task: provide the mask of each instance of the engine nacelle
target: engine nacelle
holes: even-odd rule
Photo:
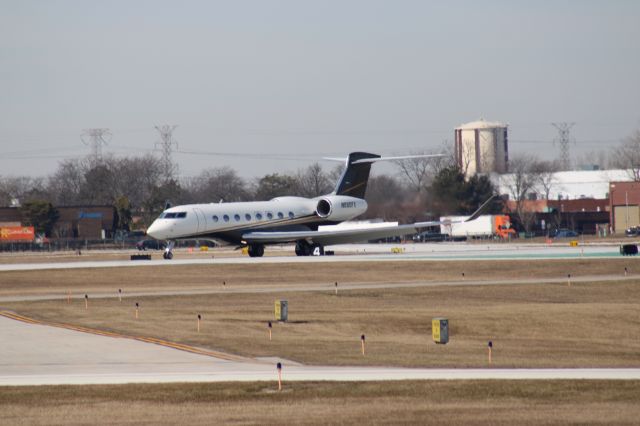
[[[368,206],[365,200],[359,198],[337,195],[328,195],[316,199],[317,201],[315,213],[318,217],[332,221],[343,221],[351,219],[360,215],[366,212]]]

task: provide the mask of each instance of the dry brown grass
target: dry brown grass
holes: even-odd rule
[[[495,367],[640,367],[640,284],[636,281],[583,284],[531,284],[525,285],[429,287],[415,288],[341,291],[337,297],[331,292],[309,292],[199,295],[195,296],[159,296],[124,299],[120,304],[116,298],[90,300],[90,310],[84,310],[84,301],[76,300],[69,304],[61,300],[29,302],[4,302],[5,307],[36,318],[143,336],[151,336],[207,348],[254,357],[278,356],[309,364],[358,365],[388,365],[434,367],[481,367],[486,365],[486,344],[491,339],[494,343],[493,359]],[[443,315],[450,319],[451,339],[448,345],[435,345],[431,339],[431,318]],[[268,340],[266,322],[273,319],[274,300],[283,298],[289,301],[289,323],[274,324],[273,341]],[[359,337],[364,333],[367,338],[367,356],[360,355]],[[196,316],[199,312],[203,317],[201,334],[196,332]],[[140,303],[140,319],[134,319],[134,302]]]
[[[483,261],[399,261],[269,264],[260,263],[231,265],[227,264],[152,266],[63,270],[45,270],[0,272],[0,296],[36,294],[65,294],[69,291],[82,294],[96,292],[111,292],[121,288],[129,292],[164,290],[220,289],[223,281],[233,287],[252,288],[275,284],[282,286],[312,283],[377,283],[400,282],[431,282],[460,280],[464,271],[466,280],[498,280],[520,278],[551,278],[566,277],[569,272],[575,277],[591,275],[618,274],[622,277],[625,266],[630,271],[640,273],[640,258],[622,258],[616,259],[529,260]]]
[[[273,383],[232,383],[147,385],[0,387],[0,424],[34,424],[284,424],[489,424],[493,425],[568,424],[636,424],[640,414],[640,382],[612,381],[461,381],[451,382],[417,381],[353,383],[285,383],[284,391],[276,392]]]

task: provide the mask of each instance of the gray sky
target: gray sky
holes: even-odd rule
[[[556,137],[553,121],[575,121],[573,153],[613,147],[640,126],[640,2],[636,1],[301,1],[60,1],[0,0],[0,175],[44,175],[53,172],[61,159],[89,154],[79,137],[83,128],[110,127],[114,137],[104,151],[120,155],[149,153],[160,138],[153,125],[178,124],[174,136],[183,152],[246,154],[250,157],[176,153],[182,176],[193,176],[203,168],[230,165],[246,177],[304,167],[317,157],[363,150],[386,154],[436,148],[446,139],[452,140],[454,126],[481,118],[510,124],[511,153],[533,152],[550,159],[559,151],[550,142]]]

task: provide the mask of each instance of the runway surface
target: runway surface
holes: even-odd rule
[[[283,263],[362,262],[393,261],[444,261],[467,260],[566,259],[591,258],[612,258],[621,257],[618,245],[587,245],[572,247],[568,245],[499,244],[436,243],[432,244],[355,244],[336,246],[328,246],[326,250],[332,250],[336,252],[335,256],[301,257],[283,255],[279,256],[266,256],[261,258],[239,257],[216,257],[214,252],[210,258],[185,258],[169,260],[162,260],[158,251],[152,254],[159,259],[140,261],[123,260],[119,261],[86,261],[0,264],[0,271],[11,271],[57,269],[95,268],[154,266],[266,263],[271,264]],[[186,252],[180,256],[190,256]]]
[[[573,379],[640,380],[640,369],[426,369],[361,367],[306,366],[283,360],[228,360],[191,353],[125,338],[108,337],[42,325],[35,325],[0,317],[0,385],[120,384],[125,383],[211,382],[232,381],[275,381],[277,377],[276,362],[283,362],[283,381],[357,381],[423,379],[429,380],[542,379]]]

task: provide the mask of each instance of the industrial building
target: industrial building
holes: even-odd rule
[[[631,180],[631,176],[627,170],[617,169],[610,170],[587,170],[554,172],[546,181],[546,188],[541,182],[537,182],[526,195],[527,200],[540,200],[544,199],[555,200],[600,199],[609,199],[610,182],[622,182]],[[492,175],[491,178],[499,193],[509,199],[513,199],[512,189],[515,175],[507,173],[500,175]]]
[[[623,234],[627,228],[638,226],[640,225],[640,182],[617,182],[610,182],[609,188],[609,196],[611,220],[611,226],[615,234]]]
[[[506,124],[495,122],[489,122],[482,119],[462,125],[455,129],[455,154],[456,162],[467,178],[479,173],[506,173],[508,169],[508,128]]]

